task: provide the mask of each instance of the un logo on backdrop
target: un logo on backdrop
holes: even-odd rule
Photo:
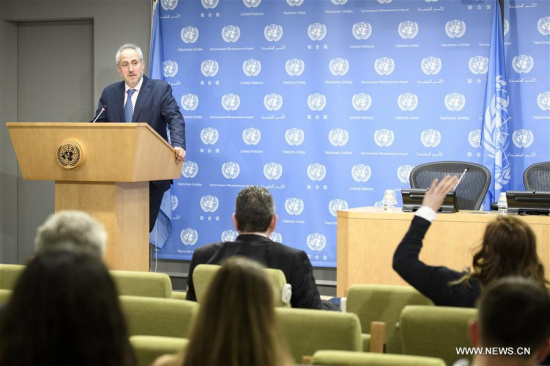
[[[192,246],[196,244],[198,240],[198,233],[196,230],[189,228],[185,228],[187,229],[183,229],[180,233],[180,239],[183,245],[190,246]]]
[[[302,5],[304,1],[305,0],[286,0],[287,4],[290,6],[295,6],[297,7]]]
[[[261,0],[243,0],[243,4],[248,8],[255,8],[259,6],[261,2]]]
[[[211,77],[215,76],[218,72],[219,71],[219,67],[218,62],[214,60],[209,59],[204,61],[201,64],[201,70],[202,74],[206,77]]]
[[[238,109],[240,105],[240,98],[237,94],[229,93],[230,94],[225,94],[222,96],[221,103],[223,108],[228,111],[234,111]]]
[[[245,75],[250,77],[253,76],[258,76],[261,71],[261,63],[259,60],[255,59],[248,59],[243,62],[243,64],[242,68]]]
[[[283,28],[281,25],[275,24],[269,24],[271,25],[267,25],[264,29],[264,35],[267,41],[271,42],[275,42],[278,41],[282,38],[283,34]]]
[[[394,0],[376,0],[379,2],[377,3],[384,4],[388,4],[392,2]]]
[[[348,209],[348,202],[342,199],[335,199],[330,201],[328,206],[330,214],[335,217],[337,216],[337,211],[339,210],[343,210]]]
[[[271,162],[264,165],[263,170],[264,176],[269,180],[277,180],[281,178],[283,172],[283,168],[281,164],[273,162]]]
[[[369,38],[372,34],[372,27],[370,23],[364,22],[358,22],[353,25],[352,30],[353,35],[355,39],[360,40],[365,40]]]
[[[546,36],[550,35],[550,16],[545,16],[547,17],[540,18],[537,23],[537,28],[540,34],[544,36]]]
[[[320,93],[313,93],[308,96],[307,101],[308,106],[311,110],[316,111],[320,111],[324,109],[326,105],[327,100],[325,95]]]
[[[285,135],[285,139],[288,145],[293,146],[297,146],[301,145],[304,141],[305,137],[304,131],[301,129],[295,128],[291,128],[286,130]]]
[[[418,35],[419,29],[418,23],[417,23],[413,21],[404,21],[399,24],[398,28],[398,32],[401,38],[404,39],[412,39],[416,37]]]
[[[269,111],[277,111],[282,107],[283,103],[283,97],[279,94],[275,93],[271,93],[264,96],[264,104],[265,108]]]
[[[259,129],[250,127],[252,128],[246,128],[244,131],[243,129],[242,138],[246,145],[256,145],[260,142],[261,138],[261,133]]]
[[[287,60],[285,64],[285,69],[288,75],[291,76],[299,76],[303,73],[305,68],[305,64],[303,60],[295,58],[294,58]]]
[[[196,109],[198,107],[199,101],[198,96],[194,94],[184,94],[181,98],[181,105],[184,110],[192,111]]]
[[[304,204],[303,200],[293,197],[295,198],[290,198],[285,201],[285,209],[288,214],[294,216],[300,215],[303,212],[304,208]]]
[[[440,58],[432,56],[428,56],[430,57],[423,58],[421,62],[421,68],[423,72],[427,75],[435,75],[439,73],[442,67],[442,62]]]
[[[374,140],[377,145],[381,147],[388,147],[392,145],[394,141],[394,132],[390,129],[380,129],[375,131],[374,136]]]
[[[504,26],[503,24],[504,32],[504,37],[509,31],[509,21],[506,19],[504,19]]]
[[[426,147],[436,147],[440,144],[441,140],[441,135],[440,131],[433,129],[428,129],[421,132],[421,140],[422,144]]]
[[[488,57],[480,56],[476,56],[469,59],[468,66],[470,70],[473,74],[486,74],[488,71],[488,67],[489,61]]]
[[[399,180],[403,183],[409,183],[410,178],[410,174],[414,166],[410,165],[403,165],[398,167],[397,172],[397,176]]]
[[[359,93],[352,96],[352,104],[355,110],[358,111],[366,111],[371,107],[372,103],[372,99],[370,95],[365,93]]]
[[[470,131],[470,133],[468,135],[468,141],[470,145],[474,148],[478,148],[481,147],[481,129],[477,129]]]
[[[315,181],[323,181],[326,176],[326,168],[323,164],[317,163],[313,163],[315,164],[310,164],[307,169],[307,174],[310,180]]]
[[[519,148],[527,148],[531,146],[534,140],[534,136],[532,132],[532,131],[525,129],[520,129],[513,132],[512,140],[515,146]]]
[[[204,212],[208,212],[212,213],[216,211],[218,209],[219,205],[219,201],[217,197],[212,195],[207,195],[202,197],[201,196],[200,203],[201,207]]]
[[[357,164],[352,167],[352,169],[351,174],[353,179],[357,182],[364,183],[368,181],[371,177],[371,167],[365,164]]]
[[[238,26],[232,25],[228,25],[224,27],[223,27],[221,32],[222,38],[225,42],[229,43],[233,43],[237,41],[240,37],[240,29]]]
[[[336,147],[340,146],[340,147],[344,146],[348,143],[349,139],[349,133],[347,130],[340,128],[330,130],[328,135],[329,141],[332,145]]]
[[[449,38],[460,38],[465,34],[466,30],[466,24],[463,20],[454,19],[449,21],[445,24],[445,31]]]
[[[161,7],[165,10],[169,11],[173,10],[177,7],[178,3],[178,0],[161,0]]]
[[[446,108],[450,111],[460,111],[464,108],[466,103],[466,99],[464,95],[459,93],[451,93],[446,95],[444,100]]]
[[[528,55],[519,55],[515,57],[514,57],[512,61],[512,65],[514,70],[518,73],[528,73],[533,69],[534,65],[534,61],[532,57]]]
[[[326,246],[326,237],[323,235],[319,233],[314,233],[307,236],[307,245],[310,250],[315,251],[322,251]]]
[[[537,98],[537,104],[541,110],[545,111],[549,111],[550,109],[550,91],[545,91],[547,92],[540,93]]]
[[[399,108],[403,111],[413,111],[417,108],[418,104],[418,97],[416,94],[410,93],[403,93],[398,96],[398,104]]]
[[[167,60],[162,63],[163,71],[163,76],[166,77],[173,77],[177,74],[178,70],[178,63],[172,60]]]
[[[235,179],[239,176],[240,172],[240,167],[238,163],[234,162],[226,162],[222,164],[221,170],[224,177],[224,178],[229,179]]]
[[[383,57],[375,60],[374,66],[375,70],[378,74],[382,76],[385,75],[391,75],[393,72],[395,68],[395,63],[393,59],[388,57]]]
[[[324,39],[327,33],[327,28],[324,24],[320,23],[314,23],[308,26],[308,34],[309,38],[313,41],[320,41]]]
[[[231,242],[235,241],[238,235],[238,233],[234,230],[226,230],[222,232],[221,237],[221,241],[226,242]]]
[[[199,168],[197,163],[192,161],[185,161],[182,167],[182,176],[186,178],[195,178],[198,173]]]
[[[216,143],[218,141],[219,135],[218,130],[214,128],[208,127],[203,129],[202,129],[200,134],[201,140],[204,144],[208,145],[212,145]]]
[[[206,9],[212,9],[216,8],[219,2],[219,0],[201,0],[201,2],[202,6]]]
[[[331,73],[335,76],[342,76],[346,75],[349,70],[349,62],[347,59],[343,58],[335,58],[330,60],[329,65],[329,69]]]
[[[178,200],[177,196],[173,195],[170,196],[171,204],[171,211],[174,211],[178,206],[179,201]]]
[[[198,40],[199,36],[199,32],[198,28],[192,26],[189,26],[182,28],[180,36],[183,42],[188,44],[190,43],[194,43]]]
[[[280,243],[282,243],[282,241],[283,239],[281,234],[277,232],[272,232],[270,236],[269,237],[272,241]]]
[[[342,5],[346,4],[348,0],[331,0],[331,2],[335,5]]]

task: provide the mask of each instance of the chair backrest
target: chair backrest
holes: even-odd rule
[[[13,290],[18,278],[25,268],[25,265],[9,264],[0,264],[0,289]]]
[[[428,357],[403,355],[399,355],[372,353],[324,350],[315,352],[312,359],[311,365],[336,366],[422,366],[446,366],[445,362],[441,359]]]
[[[523,179],[526,190],[546,191],[550,191],[550,161],[531,164],[524,172]]]
[[[139,296],[165,298],[172,298],[172,285],[169,276],[165,273],[157,273],[133,271],[112,270],[110,272],[114,281],[115,281],[119,295],[132,296]]]
[[[139,335],[144,335],[174,337],[188,338],[194,321],[198,312],[199,306],[197,303],[190,301],[144,297],[130,296],[120,296],[122,310],[128,325],[128,331],[130,336]]]
[[[357,284],[351,286],[347,293],[347,312],[354,313],[359,317],[362,329],[364,333],[370,333],[370,326],[371,322],[386,322],[386,353],[402,354],[401,338],[399,324],[401,313],[405,306],[410,305],[433,305],[432,301],[424,296],[412,287],[408,286],[380,285]]]
[[[469,322],[477,317],[477,309],[434,306],[406,306],[402,313],[401,320],[401,331],[403,343],[403,350],[404,354],[434,357],[443,359],[448,365],[452,365],[457,359],[466,358],[471,358],[471,356],[457,355],[457,347],[471,347],[469,336],[468,327]]]
[[[193,272],[193,283],[195,290],[196,298],[198,303],[204,300],[208,286],[209,286],[215,274],[216,274],[220,267],[219,265],[207,264],[201,264],[196,266]],[[276,288],[275,306],[290,307],[290,301],[291,293],[287,294],[291,289],[290,285],[286,283],[286,278],[283,272],[279,269],[263,268],[270,280]]]
[[[297,363],[301,362],[303,356],[312,356],[316,351],[329,349],[331,350],[362,351],[361,334],[361,328],[358,317],[354,314],[328,311],[305,309],[298,309],[276,308],[277,317],[283,333],[293,356]]]
[[[0,289],[0,305],[1,305],[7,302],[11,296],[12,294],[12,290],[2,289]]]
[[[413,168],[410,174],[410,182],[411,188],[418,189],[424,189],[429,188],[433,180],[436,178],[442,179],[445,175],[454,175],[460,177],[467,167],[468,171],[464,176],[462,180],[456,189],[458,204],[458,208],[462,210],[479,210],[486,194],[491,180],[491,175],[488,169],[482,165],[467,162],[449,161],[441,161],[422,164]]]
[[[182,338],[166,337],[154,336],[133,336],[129,338],[136,357],[137,362],[137,366],[150,366],[160,356],[168,354],[175,354],[182,353],[185,349],[189,340]]]

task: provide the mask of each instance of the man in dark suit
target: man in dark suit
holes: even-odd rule
[[[198,264],[218,264],[226,258],[237,255],[247,257],[257,261],[267,267],[282,270],[288,283],[292,284],[292,291],[291,306],[295,308],[310,308],[314,309],[331,308],[322,302],[314,278],[310,261],[305,252],[284,245],[271,240],[269,236],[275,229],[277,220],[273,198],[265,188],[251,186],[242,190],[237,196],[235,212],[233,216],[233,223],[239,235],[234,242],[222,242],[206,245],[195,250],[190,266],[188,279],[187,300],[197,301],[193,284],[193,271]]]
[[[170,127],[170,140],[175,149],[176,163],[183,161],[185,157],[185,122],[177,104],[172,94],[171,86],[164,81],[150,79],[143,75],[145,65],[142,51],[136,44],[125,44],[118,49],[115,58],[118,72],[124,80],[110,85],[103,90],[98,106],[96,122],[147,122],[159,135],[168,141],[166,127]],[[150,203],[149,207],[150,232],[153,228],[160,208],[164,192],[170,188],[171,180],[150,181]]]

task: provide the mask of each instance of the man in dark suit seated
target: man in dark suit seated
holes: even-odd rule
[[[268,237],[276,229],[277,219],[273,198],[267,189],[255,186],[251,186],[242,190],[237,196],[235,212],[233,216],[233,223],[239,235],[234,242],[218,242],[201,247],[195,250],[190,266],[188,279],[187,300],[197,301],[193,284],[193,271],[198,264],[218,264],[226,258],[237,255],[247,257],[256,261],[269,268],[280,269],[286,277],[287,282],[291,284],[292,290],[291,306],[294,308],[331,309],[330,305],[321,301],[312,270],[312,266],[308,257],[304,251],[295,249],[273,241]]]

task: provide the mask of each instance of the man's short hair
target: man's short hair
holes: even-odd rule
[[[550,296],[546,288],[533,280],[521,277],[505,277],[490,284],[483,290],[479,302],[479,323],[482,346],[487,347],[529,347],[532,355],[550,335]]]
[[[266,188],[255,186],[249,186],[239,192],[236,201],[235,215],[238,225],[239,232],[266,232],[275,214],[275,206],[273,198]]]
[[[72,248],[76,247],[80,249],[87,250],[101,257],[105,251],[107,235],[102,224],[98,221],[90,216],[86,213],[79,211],[61,211],[52,215],[37,229],[37,233],[35,239],[35,251],[38,252],[54,248]]]
[[[129,43],[123,44],[125,45],[120,46],[116,53],[115,58],[116,65],[119,65],[121,52],[126,49],[134,49],[137,53],[140,61],[143,61],[143,54],[141,48],[135,44]]]

